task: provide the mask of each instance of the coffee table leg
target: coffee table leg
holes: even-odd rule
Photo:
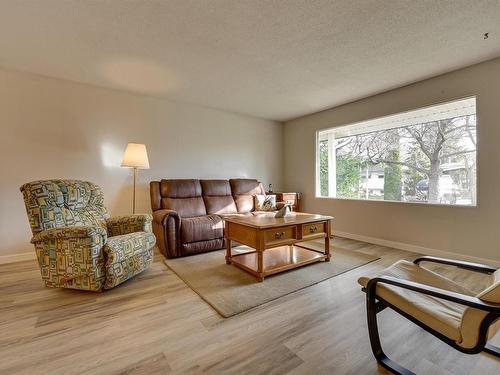
[[[226,264],[231,264],[232,250],[232,242],[230,239],[226,238],[226,257],[225,255]]]
[[[257,263],[258,269],[257,268],[258,276],[257,278],[259,282],[262,282],[264,280],[263,269],[263,251],[261,250],[257,250],[257,257],[258,265]]]
[[[329,262],[331,257],[330,250],[330,240],[331,232],[330,221],[327,221],[325,224],[326,228],[324,229],[326,229],[325,246],[325,253],[326,257],[325,261],[328,262]]]

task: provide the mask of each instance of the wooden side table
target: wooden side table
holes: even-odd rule
[[[268,192],[265,194],[269,194],[276,195],[276,202],[284,202],[292,205],[292,211],[299,212],[300,210],[300,196],[301,194],[297,192]]]

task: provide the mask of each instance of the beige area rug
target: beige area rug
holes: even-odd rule
[[[227,318],[317,283],[371,262],[380,258],[332,246],[331,249],[332,257],[330,262],[319,262],[267,277],[263,282],[257,282],[256,278],[235,266],[225,264],[225,250],[216,251],[198,255],[175,259],[166,259],[164,263],[204,300],[214,308],[218,313]],[[302,244],[317,249],[322,249],[322,242],[310,241]],[[246,251],[251,250],[245,246],[233,247],[233,251]]]

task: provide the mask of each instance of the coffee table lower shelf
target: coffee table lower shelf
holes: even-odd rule
[[[277,273],[292,269],[316,262],[320,261],[327,260],[327,256],[323,253],[317,250],[310,249],[296,245],[290,245],[288,246],[283,246],[267,249],[263,253],[263,268],[262,277],[268,276]],[[248,272],[257,277],[261,281],[258,269],[258,254],[256,250],[244,253],[236,254],[231,255],[230,263]]]

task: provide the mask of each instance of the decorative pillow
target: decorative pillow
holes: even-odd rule
[[[274,211],[277,209],[276,202],[276,195],[269,195],[259,194],[254,196],[255,208],[256,211]]]

